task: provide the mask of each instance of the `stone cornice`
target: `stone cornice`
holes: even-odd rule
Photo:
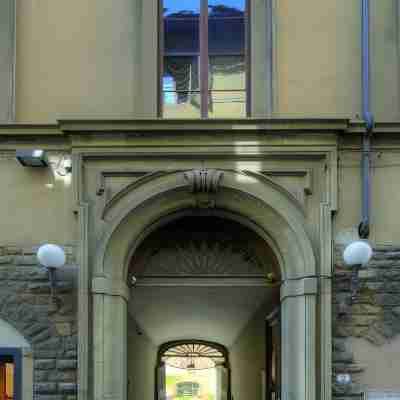
[[[362,120],[352,120],[344,118],[326,118],[322,117],[310,118],[281,118],[262,119],[258,118],[236,119],[166,119],[155,118],[151,119],[107,118],[61,118],[53,123],[21,123],[17,122],[7,123],[0,123],[0,138],[26,139],[30,137],[40,137],[44,139],[50,137],[62,138],[69,143],[75,135],[83,136],[106,135],[117,133],[135,136],[143,136],[150,135],[165,136],[188,133],[203,134],[212,133],[213,135],[227,133],[231,134],[252,135],[259,133],[274,135],[283,133],[312,134],[318,134],[333,133],[345,135],[357,135],[366,131],[365,124]],[[400,134],[400,121],[376,121],[374,127],[373,134]]]
[[[60,129],[58,124],[26,123],[0,123],[0,136],[17,136],[15,137],[24,136],[63,136],[64,134]]]
[[[283,118],[261,119],[257,118],[237,119],[157,119],[101,119],[97,120],[87,119],[58,119],[59,128],[64,132],[116,132],[147,132],[160,133],[174,131],[174,132],[199,131],[226,132],[238,131],[242,132],[267,131],[329,131],[346,130],[349,125],[349,119],[323,118]]]
[[[22,136],[29,135],[52,136],[119,132],[124,133],[133,133],[150,132],[154,134],[159,134],[171,132],[205,132],[210,131],[214,133],[223,132],[264,132],[279,132],[286,131],[309,132],[344,131],[348,130],[351,123],[348,119],[326,118],[283,118],[261,119],[254,118],[242,119],[201,119],[195,120],[179,119],[73,119],[60,119],[55,123],[50,124],[32,123],[0,123],[0,136]]]

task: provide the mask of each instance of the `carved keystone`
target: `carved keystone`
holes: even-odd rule
[[[184,176],[190,187],[190,192],[195,194],[200,193],[215,194],[218,190],[223,176],[223,172],[213,169],[200,169],[189,171],[184,173]]]

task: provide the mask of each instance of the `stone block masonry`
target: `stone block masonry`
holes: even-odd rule
[[[38,247],[28,248],[0,247],[0,318],[12,325],[31,343],[34,362],[34,400],[74,400],[77,395],[77,321],[76,317],[77,299],[76,288],[72,279],[57,277],[57,285],[54,300],[51,296],[47,270],[39,266],[35,254]],[[68,265],[74,265],[75,261],[73,246],[65,246]]]
[[[61,277],[57,279],[56,302],[52,301],[47,271],[38,265],[35,255],[37,248],[0,247],[0,318],[11,324],[31,343],[34,362],[34,400],[75,400],[77,396],[77,321],[76,317],[77,301],[76,289],[72,281]],[[348,300],[350,293],[350,270],[343,265],[342,255],[343,246],[335,246],[335,270],[333,286],[333,400],[353,400],[362,399],[361,394],[363,388],[358,384],[358,378],[365,368],[357,362],[347,341],[351,337],[363,338],[376,346],[380,346],[389,341],[400,333],[400,248],[374,248],[374,257],[366,268],[360,272],[361,286],[357,300],[350,306]],[[350,373],[353,382],[349,385],[337,385],[335,378],[338,373]],[[66,251],[69,265],[75,265],[74,248],[69,247]]]
[[[400,247],[375,248],[373,257],[367,267],[360,272],[360,289],[356,301],[350,306],[348,302],[350,294],[350,269],[344,266],[342,256],[344,248],[340,246],[335,246],[335,270],[333,288],[333,398],[339,400],[362,399],[361,394],[363,389],[358,383],[358,376],[363,373],[363,366],[358,364],[348,344],[348,338],[352,337],[363,338],[376,346],[380,346],[388,342],[400,333]],[[349,373],[352,377],[352,383],[348,385],[340,385],[336,383],[336,375],[341,373]]]

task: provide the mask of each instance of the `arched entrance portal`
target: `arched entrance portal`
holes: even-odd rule
[[[92,284],[94,341],[93,346],[95,399],[127,399],[128,376],[127,365],[127,330],[128,303],[131,291],[128,280],[129,268],[133,256],[145,238],[165,223],[165,219],[178,212],[206,208],[208,213],[221,215],[225,213],[256,232],[269,245],[278,261],[281,279],[280,291],[282,344],[282,400],[314,400],[316,396],[316,332],[318,277],[313,250],[306,229],[305,217],[301,209],[291,195],[264,177],[255,175],[230,171],[214,171],[205,172],[191,171],[187,173],[179,172],[160,174],[152,178],[148,177],[129,187],[108,205],[104,217],[108,222],[96,256]]]
[[[186,212],[175,213],[167,218],[166,223],[150,234],[135,251],[128,273],[129,281],[135,282],[128,305],[128,364],[129,398],[152,398],[152,389],[156,386],[157,400],[178,400],[174,380],[181,382],[198,382],[201,395],[191,396],[187,399],[217,400],[257,398],[271,400],[279,391],[276,370],[278,357],[272,357],[279,352],[278,339],[267,331],[266,317],[279,307],[279,295],[280,277],[279,265],[273,251],[261,237],[252,230],[233,220],[234,214],[221,213],[225,218],[194,209]],[[152,382],[153,370],[147,361],[155,356],[159,347],[156,379]],[[233,357],[228,364],[228,350]]]

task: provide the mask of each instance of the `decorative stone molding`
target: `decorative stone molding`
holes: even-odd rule
[[[90,307],[89,304],[89,284],[90,280],[88,252],[87,243],[88,245],[88,228],[89,208],[88,204],[83,202],[79,204],[79,214],[78,212],[80,231],[79,267],[78,282],[78,294],[79,298],[78,305],[78,315],[88,315]],[[78,358],[79,362],[78,375],[78,380],[79,384],[78,391],[78,400],[84,400],[89,398],[89,355],[90,325],[87,318],[78,318]]]
[[[217,193],[223,176],[223,172],[218,170],[212,169],[196,169],[184,173],[184,176],[190,187],[190,192],[195,194],[200,193],[206,193],[213,194]]]
[[[131,176],[132,182],[121,188],[109,198],[108,194],[103,196],[104,191],[107,191],[106,183],[105,179],[100,185],[104,187],[98,186],[96,194],[103,197],[102,203],[102,218],[104,221],[115,205],[124,201],[122,200],[130,193],[136,190],[139,190],[141,186],[146,184],[156,179],[167,175],[174,172],[168,171],[140,172],[124,171],[126,172],[110,171],[109,172],[110,175],[105,174],[104,176],[102,171],[97,179],[101,181],[101,176],[108,177],[106,176],[116,177]]]
[[[4,161],[15,160],[15,150],[8,150],[10,151],[5,150],[0,152],[0,161]]]
[[[114,178],[127,177],[132,178],[132,180],[138,179],[149,173],[147,172],[136,171],[126,170],[111,169],[109,170],[101,170],[98,175],[97,180],[97,185],[96,196],[102,196],[106,190],[106,182],[108,178]]]
[[[115,280],[102,277],[95,277],[92,281],[92,293],[99,294],[103,294],[113,296],[119,296],[123,298],[128,302],[130,294],[128,286],[123,282]]]
[[[305,195],[313,195],[313,173],[312,169],[308,168],[280,168],[278,169],[270,169],[261,171],[262,174],[269,177],[287,177],[304,178],[304,184],[303,188]]]
[[[314,277],[307,277],[301,279],[291,280],[287,280],[283,282],[281,289],[281,301],[288,297],[295,297],[309,295],[316,295],[318,292],[318,278]]]

